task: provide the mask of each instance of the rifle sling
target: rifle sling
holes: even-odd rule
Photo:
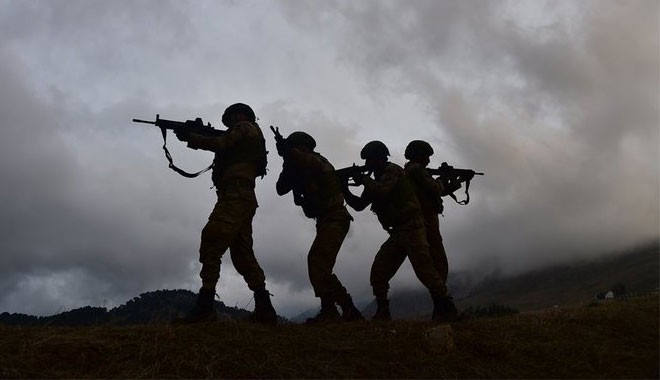
[[[189,173],[179,168],[174,164],[173,159],[169,151],[166,146],[166,128],[161,128],[164,143],[163,148],[166,157],[169,163],[169,168],[170,168],[179,174],[187,178],[194,178],[212,169],[215,163],[211,163],[211,165],[204,169],[196,173]]]
[[[449,195],[457,204],[462,205],[466,205],[468,204],[470,199],[469,192],[470,180],[466,180],[468,181],[465,181],[465,189],[466,199],[462,201],[458,201],[457,197],[452,193],[449,194]]]

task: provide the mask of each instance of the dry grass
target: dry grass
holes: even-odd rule
[[[466,321],[453,325],[456,350],[445,355],[434,352],[423,338],[424,332],[435,325],[429,322],[399,321],[391,323],[364,322],[321,326],[286,325],[274,328],[233,321],[198,325],[158,325],[123,327],[16,327],[0,326],[0,377],[7,378],[658,378],[658,360],[659,356],[658,295],[589,307],[521,314],[516,316]]]

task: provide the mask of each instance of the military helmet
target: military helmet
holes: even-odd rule
[[[226,108],[222,116],[222,122],[226,127],[229,120],[230,115],[240,113],[244,114],[249,117],[250,121],[254,122],[257,119],[251,107],[243,103],[235,103]]]
[[[366,144],[362,149],[360,153],[360,157],[365,160],[370,157],[386,157],[390,155],[389,150],[383,142],[375,140],[377,141],[372,141]]]
[[[406,147],[404,155],[406,159],[411,159],[414,157],[429,157],[434,154],[434,151],[430,144],[425,141],[421,140],[413,140]]]
[[[304,146],[309,148],[313,150],[316,146],[316,142],[312,136],[304,132],[300,131],[297,131],[292,133],[286,138],[285,142],[288,147]]]

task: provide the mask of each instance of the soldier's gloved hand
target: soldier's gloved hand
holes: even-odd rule
[[[360,186],[364,184],[364,181],[367,176],[363,174],[355,175],[353,179],[356,186]]]
[[[190,133],[188,130],[182,129],[177,129],[179,130],[175,130],[174,132],[176,136],[180,141],[187,142],[190,138]]]

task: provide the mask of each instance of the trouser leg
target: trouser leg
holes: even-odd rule
[[[447,289],[444,282],[437,271],[429,252],[429,245],[426,238],[426,232],[425,227],[411,230],[399,232],[397,237],[402,241],[406,241],[408,244],[402,244],[412,265],[414,272],[418,278],[430,292],[432,296],[447,296]]]
[[[389,288],[389,282],[396,273],[406,258],[406,252],[391,235],[388,239],[380,248],[374,259],[371,269],[370,278],[370,283],[373,289],[374,296],[378,299],[386,299]]]
[[[199,261],[203,265],[200,274],[203,288],[215,290],[219,277],[222,257],[228,248],[230,243],[231,235],[224,227],[223,223],[213,220],[209,220],[203,229],[201,234],[200,255]]]
[[[426,216],[426,228],[427,240],[429,244],[429,250],[435,267],[443,282],[446,283],[448,274],[448,261],[441,234],[439,230],[438,216],[437,214],[430,217]]]
[[[234,266],[237,271],[244,279],[251,290],[254,291],[265,288],[265,275],[256,258],[253,248],[252,227],[252,223],[254,212],[244,221],[242,226],[236,234],[230,245],[230,255]]]
[[[219,277],[222,257],[226,251],[234,242],[240,232],[242,237],[246,234],[245,227],[246,225],[250,226],[249,234],[251,234],[251,221],[256,209],[256,202],[236,199],[219,200],[214,209],[209,220],[203,229],[201,234],[200,255],[199,261],[202,265],[200,276],[202,280],[202,287],[209,289],[215,289]],[[251,237],[249,243],[244,243],[251,248]]]
[[[317,297],[330,297],[334,301],[339,302],[349,296],[347,291],[333,271],[338,253],[348,231],[350,223],[350,219],[344,218],[337,220],[322,220],[317,223],[316,229],[317,233],[308,255],[308,271],[311,284]]]

